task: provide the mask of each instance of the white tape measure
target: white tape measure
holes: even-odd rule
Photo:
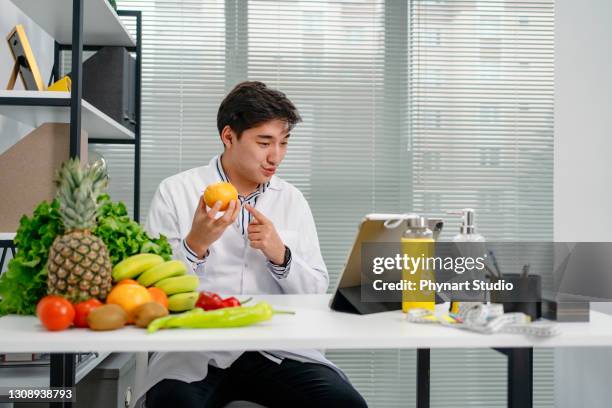
[[[474,302],[461,302],[459,308],[459,312],[456,316],[445,314],[437,317],[432,311],[425,309],[413,309],[407,312],[406,318],[409,322],[418,323],[436,323],[455,328],[473,331],[485,334],[502,333],[512,333],[540,337],[550,337],[559,334],[559,329],[557,324],[549,322],[531,322],[530,317],[523,313],[503,313],[503,305],[499,304],[485,304]]]

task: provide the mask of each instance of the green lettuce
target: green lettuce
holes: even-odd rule
[[[54,201],[50,204],[44,201],[37,206],[32,217],[23,216],[14,239],[14,243],[18,249],[15,257],[9,262],[7,271],[0,278],[0,316],[10,313],[30,315],[34,314],[36,305],[39,299],[47,294],[47,276],[45,267],[49,249],[55,237],[63,232],[63,227],[60,219],[58,202]]]
[[[169,261],[172,257],[172,249],[167,240],[163,235],[156,239],[150,237],[141,225],[130,218],[127,211],[125,204],[121,202],[111,202],[109,196],[105,194],[99,197],[98,201],[103,203],[100,209],[97,226],[93,231],[94,235],[100,237],[105,243],[109,251],[111,259],[113,265],[130,256],[140,253],[152,253],[157,254]]]

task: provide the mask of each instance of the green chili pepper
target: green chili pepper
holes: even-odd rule
[[[274,314],[294,314],[294,312],[275,311],[269,303],[265,302],[260,302],[253,306],[245,306],[219,309],[210,311],[205,311],[199,308],[180,314],[171,316],[167,316],[156,319],[150,323],[147,329],[150,334],[160,329],[169,328],[221,328],[242,327],[265,321],[270,320]]]

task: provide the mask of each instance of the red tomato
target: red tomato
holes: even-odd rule
[[[73,305],[67,300],[59,296],[48,295],[42,298],[37,305],[36,312],[39,319],[44,326],[49,330],[54,331],[63,330],[69,327],[74,320],[75,312]]]
[[[77,327],[84,328],[88,327],[87,321],[87,317],[90,311],[104,304],[97,299],[94,298],[78,303],[74,306],[75,310],[74,325]]]

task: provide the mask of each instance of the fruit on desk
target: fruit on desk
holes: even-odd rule
[[[94,309],[90,312],[87,318],[87,322],[90,329],[98,331],[101,330],[114,330],[122,327],[128,322],[128,315],[123,308],[115,304],[107,304]]]
[[[168,297],[162,289],[154,287],[152,287],[147,289],[151,296],[152,300],[153,301],[158,303],[167,309],[168,309]]]
[[[77,303],[74,307],[75,311],[74,324],[75,327],[84,328],[88,327],[87,318],[90,312],[94,309],[103,305],[104,304],[97,299],[93,298],[86,301]]]
[[[149,287],[162,280],[170,277],[174,277],[184,275],[187,273],[187,268],[184,262],[177,260],[171,260],[155,266],[147,270],[138,277],[138,283],[144,286]]]
[[[75,312],[73,305],[66,299],[59,296],[49,295],[42,298],[38,303],[36,309],[36,314],[43,325],[50,331],[57,331],[66,329],[73,323]]]
[[[208,185],[204,192],[204,198],[205,202],[208,207],[212,208],[217,201],[221,201],[221,206],[218,211],[225,211],[228,207],[231,200],[235,200],[238,201],[238,193],[235,187],[231,183],[227,182],[219,182],[212,184]]]
[[[184,276],[173,277],[164,279],[156,283],[155,286],[163,290],[167,295],[171,295],[179,293],[190,292],[194,291],[198,288],[199,284],[199,277],[195,275],[182,275]]]
[[[137,307],[134,311],[134,322],[137,327],[144,328],[148,326],[150,322],[160,317],[168,316],[168,310],[158,303],[153,301],[145,303]]]
[[[135,278],[147,270],[163,263],[164,259],[160,256],[155,254],[144,253],[140,254],[134,255],[123,260],[114,266],[112,273],[113,280],[118,281]]]
[[[47,275],[48,294],[63,296],[72,302],[84,301],[93,298],[105,299],[111,288],[111,263],[107,247],[101,239],[90,232],[96,227],[96,218],[99,206],[97,198],[106,188],[108,184],[106,169],[101,161],[82,168],[79,159],[70,159],[62,164],[55,177],[55,182],[57,189],[56,197],[59,202],[59,212],[65,231],[64,235],[58,235],[50,248],[47,264],[48,277]]]
[[[173,312],[183,312],[188,310],[192,310],[195,306],[198,298],[198,292],[188,292],[186,293],[181,293],[169,296],[168,299],[168,309]]]
[[[132,322],[134,310],[140,305],[151,301],[152,297],[146,288],[140,285],[128,284],[115,286],[107,297],[107,304],[115,304],[121,307],[128,315],[128,322]]]

